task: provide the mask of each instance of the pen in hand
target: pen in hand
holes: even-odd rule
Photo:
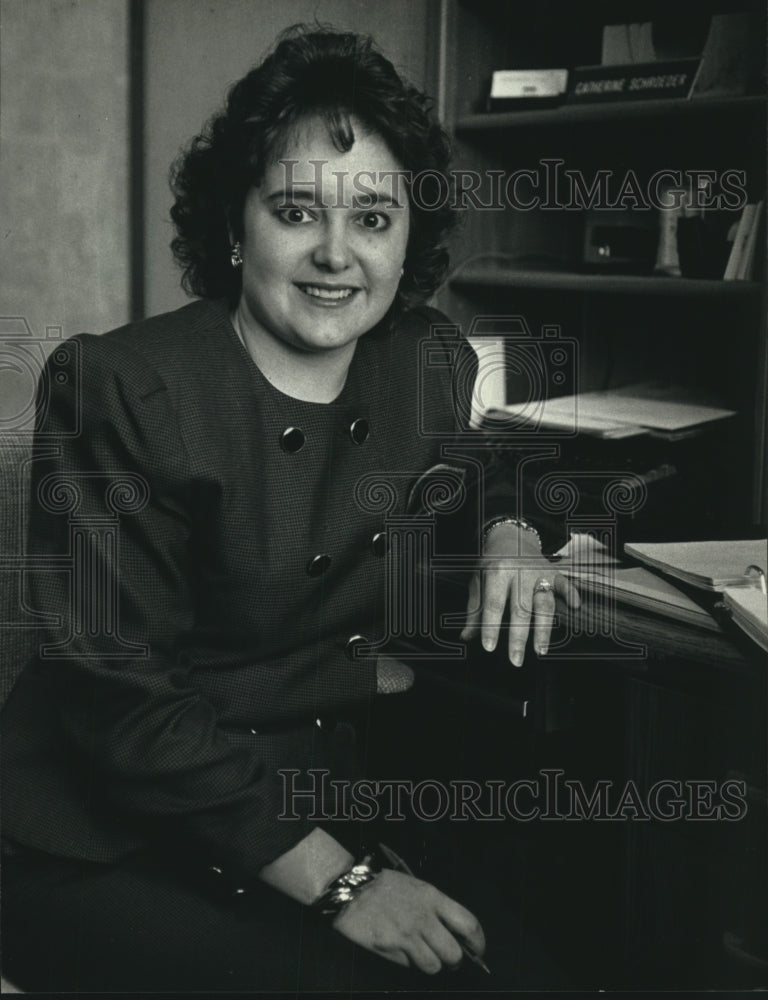
[[[379,847],[381,852],[393,868],[411,876],[415,875],[405,861],[391,849],[384,844],[380,842]],[[490,975],[491,971],[482,958],[478,955],[467,945],[462,940],[458,941],[464,955]]]

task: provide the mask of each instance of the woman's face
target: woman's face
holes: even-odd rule
[[[317,352],[346,347],[372,328],[385,314],[395,297],[405,256],[409,230],[408,194],[401,175],[402,167],[379,136],[366,130],[360,121],[351,118],[356,138],[352,148],[343,154],[334,147],[321,120],[313,118],[297,127],[284,145],[280,158],[269,166],[259,186],[251,189],[245,201],[242,246],[242,292],[238,313],[255,333],[275,337],[298,349]]]

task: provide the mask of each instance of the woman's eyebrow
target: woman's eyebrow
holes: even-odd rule
[[[305,185],[296,185],[289,187],[280,187],[267,195],[267,201],[286,200],[303,201],[315,203],[317,200],[317,191],[315,185],[309,183]]]
[[[387,192],[382,192],[365,188],[353,195],[353,205],[356,207],[365,207],[370,208],[383,205],[390,208],[399,209],[403,207],[391,191]]]
[[[291,202],[303,202],[318,207],[330,207],[327,203],[317,197],[317,189],[313,183],[309,183],[277,188],[266,196],[266,201],[282,203]],[[384,192],[366,187],[352,194],[352,208],[371,208],[384,205],[390,208],[399,209],[403,207],[391,191]],[[330,205],[334,207],[345,207],[344,205],[336,206],[332,198]]]

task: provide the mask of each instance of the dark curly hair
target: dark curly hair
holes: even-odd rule
[[[450,157],[449,137],[431,115],[432,103],[424,94],[400,78],[393,66],[378,50],[370,37],[336,32],[324,26],[295,25],[282,33],[273,52],[230,89],[224,110],[210,120],[202,133],[182,152],[171,169],[171,187],[176,200],[170,212],[177,234],[170,246],[183,273],[182,286],[190,294],[211,298],[225,297],[234,305],[241,291],[241,272],[230,265],[230,230],[236,239],[242,235],[244,204],[249,189],[260,182],[271,157],[276,156],[290,129],[306,116],[320,115],[336,148],[345,153],[356,141],[349,116],[353,115],[383,139],[406,171],[406,179],[419,175],[419,199],[411,198],[411,226],[404,268],[392,314],[425,301],[438,287],[450,262],[444,243],[455,221],[451,183],[447,170]]]

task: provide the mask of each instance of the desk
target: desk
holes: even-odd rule
[[[478,778],[535,777],[547,771],[580,783],[588,793],[600,782],[609,782],[614,801],[628,789],[643,804],[659,780],[680,781],[688,815],[675,819],[617,817],[505,824],[509,835],[523,842],[528,874],[527,914],[580,987],[744,988],[768,985],[768,849],[766,797],[766,656],[734,629],[717,634],[682,626],[616,606],[616,635],[626,642],[642,642],[646,648],[642,657],[611,656],[611,641],[587,634],[574,638],[568,648],[578,658],[528,657],[523,668],[515,671],[500,652],[488,655],[473,646],[465,663],[415,663],[435,709],[429,724],[440,729],[437,717],[453,721],[434,736],[437,743],[448,732],[461,733],[460,768]],[[589,634],[602,611],[587,601],[569,625]],[[568,814],[571,792],[559,787],[557,809]],[[739,803],[724,802],[734,790]],[[711,812],[719,802],[721,816]]]

